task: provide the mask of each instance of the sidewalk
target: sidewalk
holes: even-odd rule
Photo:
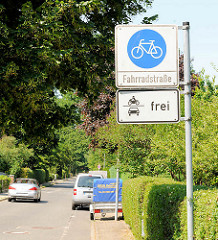
[[[2,193],[0,193],[0,201],[3,201],[7,199],[8,197],[8,193],[6,192]]]
[[[124,220],[115,221],[114,218],[110,217],[111,218],[102,218],[91,222],[91,240],[135,240],[135,239],[129,227],[125,222]]]

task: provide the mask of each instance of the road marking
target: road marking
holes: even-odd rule
[[[76,217],[74,216],[76,215],[72,214],[69,219],[66,226],[65,225],[64,230],[62,235],[60,239],[61,240],[63,240],[66,235],[67,237],[67,235],[69,231],[72,218]]]
[[[24,232],[17,232],[13,231],[15,232],[12,231],[10,232],[3,232],[3,234],[28,234],[30,233],[26,231]]]
[[[45,230],[52,230],[56,228],[54,227],[49,227],[39,226],[35,226],[37,227],[32,227],[32,229],[36,229]]]

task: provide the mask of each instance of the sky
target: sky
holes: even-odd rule
[[[195,71],[198,72],[205,68],[205,75],[210,75],[210,79],[211,81],[213,76],[216,76],[215,83],[218,84],[218,73],[211,64],[214,64],[218,69],[218,0],[154,0],[151,8],[148,9],[145,15],[147,18],[158,13],[159,17],[157,21],[153,22],[153,24],[174,24],[178,26],[182,26],[183,22],[190,22],[190,56],[192,60],[193,58],[192,64]],[[179,42],[178,44],[181,51],[183,51],[183,31],[179,29],[178,38]],[[140,24],[143,17],[143,15],[139,15],[133,19],[133,24]]]

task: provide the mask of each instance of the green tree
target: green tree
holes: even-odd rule
[[[210,79],[210,77],[209,75],[205,75],[205,70],[203,69],[200,73],[198,77],[199,86],[200,87],[195,89],[195,97],[199,99],[203,99],[209,101],[214,96],[218,96],[218,89],[216,85],[215,87],[215,77],[212,78],[212,82]]]
[[[152,174],[157,175],[165,173],[170,174],[171,177],[176,180],[180,180],[185,178],[185,126],[183,122],[176,124],[158,125],[154,125],[155,133],[151,138],[152,145],[150,157],[150,169],[154,168],[153,169]]]
[[[108,119],[108,124],[103,127],[99,128],[95,135],[92,139],[94,142],[93,146],[98,150],[94,152],[90,151],[89,162],[89,166],[94,167],[94,159],[98,159],[102,162],[102,152],[106,152],[106,157],[109,162],[109,166],[116,164],[116,160],[119,156],[122,171],[131,173],[132,176],[143,175],[155,175],[166,174],[177,180],[184,180],[186,176],[185,164],[185,125],[183,121],[177,124],[149,125],[118,125],[115,118],[115,114],[113,111],[111,115]],[[217,103],[218,99],[217,94],[217,90],[212,81],[201,72],[199,79],[199,88],[196,88],[194,96],[192,99],[192,112],[193,168],[194,184],[211,185],[217,186],[218,172],[218,140],[218,129],[217,124],[218,114]],[[184,116],[184,98],[181,96],[181,116]],[[204,84],[201,83],[204,79]]]
[[[67,118],[61,108],[56,105],[54,98],[54,87],[62,91],[76,89],[82,96],[86,96],[90,99],[99,94],[105,86],[114,84],[114,26],[119,23],[129,23],[132,16],[146,11],[146,7],[151,5],[152,0],[109,0],[100,1],[96,0],[85,1],[67,0],[62,1],[44,0],[31,1],[19,0],[2,0],[0,7],[0,48],[1,52],[0,63],[0,118],[1,134],[12,134],[17,138],[24,139],[31,143],[32,139],[41,148],[43,144],[54,143],[54,129],[62,127]],[[145,17],[143,22],[149,22],[154,19]]]
[[[129,172],[132,177],[136,177],[145,173],[145,165],[147,161],[148,156],[150,153],[150,139],[149,134],[150,130],[146,127],[147,133],[145,130],[144,126],[130,125],[118,125],[115,116],[115,112],[112,112],[111,116],[108,120],[109,124],[103,127],[98,129],[95,136],[95,148],[99,153],[98,149],[102,150],[101,152],[105,153],[107,161],[105,166],[110,167],[117,164],[117,159],[119,159],[120,169],[124,172]],[[103,162],[102,154],[99,160],[102,166]]]
[[[88,150],[89,144],[90,142],[89,137],[86,136],[83,130],[76,129],[75,127],[69,126],[64,128],[63,128],[58,131],[59,138],[58,147],[54,148],[50,156],[49,157],[50,163],[53,162],[53,164],[57,167],[59,175],[61,176],[63,170],[68,173],[69,172],[75,173],[81,171],[83,171],[87,169],[87,162],[85,156]]]
[[[22,168],[27,166],[30,159],[34,156],[34,152],[33,149],[28,149],[27,145],[22,144],[18,144],[17,146],[17,142],[14,137],[4,136],[0,139],[0,170],[9,174],[14,174],[16,177],[20,175],[21,171]]]
[[[196,184],[211,185],[217,185],[218,167],[217,163],[218,161],[218,140],[218,132],[217,121],[218,117],[217,102],[218,101],[216,89],[213,82],[209,80],[209,76],[204,76],[204,72],[201,72],[199,76],[199,88],[196,88],[194,97],[192,99],[192,135],[193,171],[194,181]],[[152,138],[152,151],[151,158],[154,164],[161,166],[159,168],[160,172],[168,171],[174,179],[179,180],[183,179],[185,176],[185,126],[183,122],[178,123],[180,124],[162,125],[156,126],[155,134]],[[181,106],[183,107],[183,100]]]

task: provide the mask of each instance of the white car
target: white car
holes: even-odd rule
[[[73,191],[72,202],[72,209],[74,210],[79,206],[83,207],[88,206],[92,203],[93,197],[93,183],[94,179],[101,179],[104,177],[101,175],[85,174],[85,173],[83,174],[79,174],[76,179]]]
[[[8,201],[19,199],[32,200],[36,201],[34,202],[39,202],[41,198],[41,189],[36,179],[26,178],[17,178],[15,182],[9,185],[8,194]]]

